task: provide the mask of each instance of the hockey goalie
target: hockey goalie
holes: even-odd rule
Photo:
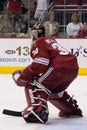
[[[64,117],[77,116],[81,117],[82,116],[82,112],[80,108],[78,107],[77,102],[77,101],[70,96],[66,91],[66,90],[73,80],[77,77],[78,73],[78,67],[77,58],[59,44],[57,42],[54,38],[46,37],[45,36],[45,30],[43,26],[39,24],[37,26],[33,27],[31,31],[32,43],[31,50],[30,54],[33,60],[31,64],[27,66],[24,70],[19,70],[15,71],[12,75],[14,80],[17,85],[22,87],[23,86],[25,90],[26,99],[27,103],[27,107],[22,111],[22,115],[24,119],[27,123],[46,123],[48,120],[49,111],[48,108],[47,101],[51,102],[54,106],[60,110],[59,115],[59,117]]]

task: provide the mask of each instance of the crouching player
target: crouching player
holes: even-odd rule
[[[45,37],[45,30],[43,26],[42,25],[38,25],[31,30],[31,34],[33,41],[30,54],[33,60],[34,61],[23,70],[18,70],[13,73],[13,78],[15,82],[18,86],[24,86],[25,90],[26,99],[27,103],[27,107],[23,110],[22,115],[24,119],[27,123],[46,123],[48,119],[49,112],[48,110],[47,101],[49,101],[50,102],[60,110],[59,115],[61,117],[80,116],[82,116],[82,112],[80,108],[78,107],[77,102],[77,101],[70,96],[66,91],[67,88],[76,77],[77,77],[78,73],[78,65],[76,57],[69,52],[65,49],[59,44],[57,42],[54,38]]]

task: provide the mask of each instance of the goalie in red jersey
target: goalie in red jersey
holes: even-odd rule
[[[47,101],[49,101],[50,102],[60,110],[59,115],[61,117],[80,116],[82,116],[82,112],[80,108],[78,107],[77,102],[76,100],[71,97],[70,96],[65,90],[66,90],[73,80],[77,77],[78,73],[78,67],[77,58],[59,44],[57,42],[54,38],[45,37],[45,30],[43,26],[42,25],[38,25],[31,30],[31,34],[33,41],[30,54],[33,60],[32,63],[23,70],[18,70],[13,73],[13,78],[15,82],[18,86],[24,86],[25,88],[25,92],[27,103],[28,106],[23,110],[22,115],[24,119],[27,123],[46,123],[48,119],[49,112],[48,110]],[[19,73],[19,77],[18,75]]]

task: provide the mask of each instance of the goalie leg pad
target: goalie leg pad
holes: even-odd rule
[[[41,88],[39,89],[34,86],[30,85],[31,86],[25,87],[25,93],[28,106],[23,110],[22,115],[24,119],[27,123],[46,123],[46,122],[48,119],[48,113],[49,115],[47,104],[47,98],[48,96]]]
[[[77,116],[82,116],[82,111],[78,108],[77,101],[71,97],[70,97],[66,91],[63,91],[57,94],[53,94],[49,97],[49,101],[56,107],[60,110],[59,115],[61,117],[65,117],[63,116],[67,117],[72,115]]]
[[[48,119],[48,112],[45,108],[41,107],[37,107],[38,111],[39,112],[35,112],[35,108],[33,111],[33,108],[27,107],[22,113],[24,120],[28,123],[46,123]]]

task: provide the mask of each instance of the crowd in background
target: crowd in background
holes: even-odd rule
[[[52,2],[52,0],[35,0],[33,10],[32,9],[29,13],[29,17],[26,19],[24,19],[24,15],[26,15],[27,11],[29,11],[25,6],[23,0],[0,0],[0,19],[2,19],[3,15],[4,5],[7,1],[7,7],[6,7],[8,12],[7,15],[7,20],[9,20],[9,25],[12,29],[12,33],[11,37],[30,37],[30,36],[29,32],[32,27],[38,22],[38,23],[42,23],[45,28],[45,35],[51,37],[55,37],[59,38],[60,29],[60,25],[58,21],[57,22],[55,12],[54,10],[50,10],[49,12],[49,7]],[[80,19],[78,12],[73,12],[71,16],[71,20],[66,26],[66,37],[69,38],[87,38],[87,21],[84,21],[84,23],[81,22]],[[1,22],[0,25],[1,27]]]

